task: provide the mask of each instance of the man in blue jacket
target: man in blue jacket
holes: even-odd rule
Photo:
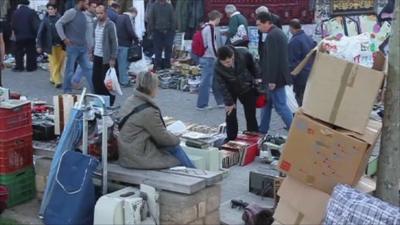
[[[13,71],[16,72],[21,72],[25,69],[29,72],[35,71],[37,68],[36,55],[36,38],[39,25],[39,19],[35,11],[29,8],[30,0],[22,0],[18,8],[14,13],[12,17],[11,24],[12,31],[14,32],[16,40],[16,50],[15,55],[16,65]],[[24,57],[26,54],[26,67],[24,67]]]
[[[316,44],[314,40],[305,33],[302,29],[300,21],[298,19],[294,19],[289,22],[290,31],[293,35],[289,43],[288,49],[289,53],[289,67],[290,71],[293,71],[313,48],[314,48]],[[294,91],[296,96],[296,99],[299,105],[302,106],[303,98],[304,93],[306,85],[312,66],[312,61],[304,67],[304,68],[298,75],[293,78]]]

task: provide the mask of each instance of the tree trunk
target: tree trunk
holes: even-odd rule
[[[400,170],[400,125],[399,127],[400,119],[400,28],[400,1],[398,0],[395,4],[395,17],[392,22],[392,33],[389,44],[389,67],[387,81],[387,86],[385,94],[385,107],[383,123],[383,128],[381,146],[378,165],[377,196],[384,201],[389,202],[395,205],[399,205],[399,192]]]

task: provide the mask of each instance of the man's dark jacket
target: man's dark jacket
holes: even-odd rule
[[[282,29],[281,20],[280,22],[280,17],[278,15],[271,13],[272,19],[272,23],[277,27],[281,29]],[[264,46],[264,43],[262,39],[262,34],[259,30],[258,35],[259,35],[258,50],[259,56],[261,56],[261,53]]]
[[[119,14],[116,10],[110,7],[110,8],[107,9],[107,14],[110,20],[116,24],[117,22],[117,21]]]
[[[302,30],[295,34],[294,34],[289,43],[289,68],[292,72],[302,61],[311,50],[315,47],[316,43]],[[305,86],[307,82],[312,66],[312,62],[309,62],[304,68],[297,76],[295,76],[293,80],[295,85],[301,86]]]
[[[21,5],[14,13],[12,17],[12,19],[11,26],[13,31],[15,32],[16,40],[17,41],[35,40],[37,36],[37,33],[40,21],[35,11],[31,9],[27,6],[25,5]]]
[[[132,42],[136,42],[136,44],[139,40],[133,28],[133,24],[129,16],[130,15],[122,14],[118,16],[118,17],[116,25],[118,40],[118,42],[119,46],[124,47],[130,47],[132,44]]]
[[[56,22],[60,19],[61,15],[57,15],[53,16],[46,16],[42,21],[39,27],[36,43],[37,43],[37,47],[43,49],[43,51],[49,54],[53,53],[52,52],[52,46],[63,45],[63,43],[58,34],[55,27]]]
[[[225,105],[230,106],[235,104],[232,95],[239,96],[246,93],[254,88],[254,79],[261,79],[261,74],[258,66],[250,52],[246,48],[242,47],[231,47],[234,51],[234,68],[227,68],[224,66],[217,60],[214,70],[215,72],[215,80],[220,87],[222,91],[223,96]]]
[[[276,88],[280,88],[284,86],[292,83],[292,79],[290,75],[289,69],[288,52],[288,40],[286,36],[281,29],[278,28],[274,25],[273,25],[268,33],[265,44],[261,53],[260,59],[260,63],[263,79],[266,84],[276,84]]]

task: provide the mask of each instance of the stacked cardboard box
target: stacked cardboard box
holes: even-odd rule
[[[382,123],[370,120],[369,117],[383,80],[385,73],[375,70],[366,68],[356,64],[339,59],[317,50],[313,50],[293,73],[297,74],[307,63],[309,59],[315,56],[315,60],[304,95],[303,107],[296,114],[290,130],[287,142],[285,146],[278,166],[280,170],[288,175],[284,181],[278,193],[280,200],[274,216],[278,224],[321,224],[324,218],[326,206],[333,188],[338,184],[349,184],[364,192],[372,192],[373,187],[364,179],[360,181],[368,162],[369,157],[381,132]]]

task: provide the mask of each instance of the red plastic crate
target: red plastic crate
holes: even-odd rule
[[[0,141],[0,174],[7,174],[12,173],[27,167],[33,165],[33,156],[32,139],[32,135],[26,135],[14,139],[9,141]]]
[[[20,127],[16,128],[7,130],[0,130],[0,141],[10,141],[18,137],[24,136],[27,135],[33,135],[33,132],[32,125],[26,125],[28,126]]]
[[[0,130],[7,130],[29,125],[31,126],[32,124],[31,107],[30,103],[28,103],[21,106],[11,109],[0,108]]]

